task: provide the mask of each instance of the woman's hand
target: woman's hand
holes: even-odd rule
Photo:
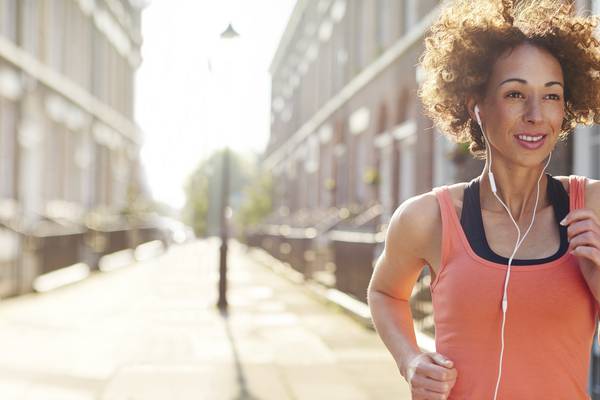
[[[573,255],[577,256],[580,261],[590,266],[594,266],[600,268],[600,222],[598,216],[593,210],[583,208],[571,211],[560,224],[568,226],[567,233],[569,241],[569,250]]]
[[[456,381],[457,371],[453,366],[453,362],[449,360],[441,354],[433,352],[426,352],[415,356],[408,364],[405,377],[410,386],[413,400],[443,400],[447,399]]]
[[[589,209],[578,209],[569,213],[561,223],[568,226],[567,233],[569,241],[569,251],[576,256],[578,261],[580,270],[590,290],[596,301],[600,303],[600,219],[594,211]]]

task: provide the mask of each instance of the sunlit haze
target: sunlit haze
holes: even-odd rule
[[[143,62],[136,79],[136,119],[144,133],[142,158],[151,191],[155,199],[179,209],[185,202],[183,187],[186,178],[202,160],[215,150],[227,145],[236,150],[261,152],[267,143],[269,129],[270,83],[268,68],[295,2],[291,0],[217,1],[180,0],[154,0],[143,13]],[[218,39],[230,21],[240,37],[233,49],[227,49],[227,45]]]

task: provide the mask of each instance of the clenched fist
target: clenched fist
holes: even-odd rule
[[[456,381],[457,375],[457,371],[453,366],[453,362],[449,360],[441,354],[433,352],[426,352],[418,355],[411,360],[408,364],[405,377],[410,386],[413,400],[446,400]]]

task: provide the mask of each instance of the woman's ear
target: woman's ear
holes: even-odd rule
[[[477,119],[474,110],[474,108],[477,103],[476,99],[472,97],[469,97],[467,100],[466,104],[467,106],[467,110],[469,114],[473,121],[477,122]],[[479,107],[480,113],[480,117],[481,115],[481,107]]]

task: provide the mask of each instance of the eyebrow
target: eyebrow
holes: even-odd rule
[[[517,78],[510,78],[501,82],[498,86],[498,87],[505,83],[512,82],[510,81],[515,81],[523,84],[527,84],[527,81],[523,79]],[[548,87],[554,85],[558,85],[564,88],[562,83],[557,81],[549,81],[551,82],[548,82],[543,86]]]

